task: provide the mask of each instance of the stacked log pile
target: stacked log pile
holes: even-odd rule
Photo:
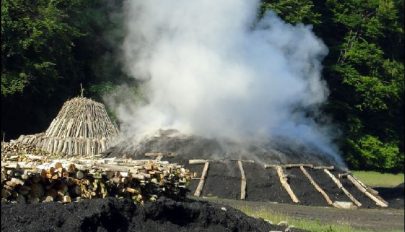
[[[42,150],[33,145],[28,144],[16,143],[1,142],[1,149],[2,157],[6,158],[6,157],[10,158],[9,157],[21,154],[26,154],[39,155],[39,154],[47,156],[49,153]]]
[[[99,103],[87,98],[81,97],[77,97],[65,102],[65,103],[55,119],[51,123],[49,127],[45,132],[31,135],[21,135],[16,142],[26,144],[33,145],[50,153],[73,155],[95,155],[107,149],[112,143],[114,139],[118,134],[118,129],[112,122],[109,117],[103,104]]]
[[[163,196],[179,199],[184,198],[186,194],[186,186],[192,177],[192,173],[176,164],[171,164],[166,161],[148,160],[104,159],[61,159],[50,162],[44,162],[41,156],[30,155],[21,157],[16,161],[9,158],[3,158],[1,168],[2,202],[9,202],[32,203],[55,201],[66,203],[83,199],[102,198],[110,196],[120,198],[130,198],[136,203],[142,203],[146,201],[154,201],[161,196]]]

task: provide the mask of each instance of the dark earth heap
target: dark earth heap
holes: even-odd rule
[[[301,163],[304,161],[315,165],[333,165],[337,166],[337,162],[333,155],[322,150],[315,144],[311,144],[287,138],[273,138],[272,140],[236,142],[225,140],[206,138],[198,136],[182,134],[176,130],[159,130],[156,134],[142,139],[138,143],[127,139],[108,149],[102,153],[108,157],[118,157],[124,154],[135,159],[145,159],[144,154],[150,152],[173,152],[177,156],[171,161],[176,162],[183,160],[196,159],[253,159],[259,162],[276,164]]]
[[[111,198],[87,200],[81,202],[68,204],[64,205],[57,202],[26,205],[27,204],[2,204],[1,209],[1,231],[87,231],[107,231],[168,232],[176,231],[179,232],[205,232],[222,232],[226,231],[241,232],[254,232],[285,231],[287,226],[272,225],[261,219],[257,219],[247,216],[241,212],[229,207],[211,203],[189,200],[185,202],[179,202],[166,198],[160,198],[157,202],[151,203],[147,203],[143,206],[133,204],[130,200]],[[289,231],[296,232],[305,231],[289,227]]]
[[[282,187],[275,169],[271,168],[265,169],[263,164],[275,164],[304,163],[316,165],[332,165],[336,168],[330,171],[337,177],[341,173],[348,171],[338,166],[332,158],[313,146],[301,144],[287,139],[283,140],[275,140],[264,143],[250,144],[249,146],[199,137],[184,135],[174,130],[161,130],[155,135],[142,140],[138,143],[134,144],[127,140],[120,143],[102,153],[107,157],[120,157],[124,155],[128,158],[139,159],[145,159],[145,153],[152,152],[174,153],[175,157],[163,157],[162,160],[178,163],[197,173],[197,177],[201,176],[204,164],[196,164],[190,165],[188,161],[194,159],[223,160],[219,162],[210,162],[208,173],[201,196],[206,197],[216,197],[232,199],[240,199],[241,174],[236,159],[247,160],[255,160],[254,164],[247,162],[243,164],[247,181],[246,200],[257,201],[268,201],[282,203],[293,203],[286,191]],[[321,194],[314,188],[298,167],[285,169],[289,184],[302,205],[329,206]],[[350,202],[350,200],[322,170],[308,168],[307,170],[314,180],[320,185],[333,201],[343,201]],[[380,196],[386,200],[391,208],[404,208],[403,186],[395,189],[378,189]],[[373,201],[360,191],[347,178],[339,178],[345,188],[362,204],[361,208],[380,208]],[[192,195],[200,181],[194,178],[189,187]]]
[[[293,203],[291,199],[283,188],[274,169],[264,169],[263,166],[256,163],[245,163],[244,168],[247,180],[247,189],[246,200],[255,201],[266,201],[282,203]],[[211,197],[216,197],[232,199],[240,199],[240,172],[235,161],[227,161],[225,162],[212,162],[210,166],[204,187],[202,192],[202,196]],[[299,168],[289,168],[284,170],[288,176],[291,187],[300,201],[299,205],[328,206],[321,194],[315,189],[304,175]],[[307,168],[308,172],[312,177],[324,190],[328,194],[332,201],[346,201],[350,202],[350,200],[322,170],[318,170]],[[404,208],[404,186],[402,184],[394,188],[375,188],[381,197],[388,202],[390,208]],[[339,178],[344,187],[362,204],[361,208],[380,208],[373,201],[360,191],[346,178]],[[192,165],[185,163],[185,167],[201,175],[204,164]],[[193,193],[198,184],[198,180],[192,180],[188,188]],[[330,171],[337,177],[340,172],[338,169]]]

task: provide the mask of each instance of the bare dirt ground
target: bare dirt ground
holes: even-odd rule
[[[391,208],[385,209],[378,208],[370,209],[354,209],[350,210],[346,209],[340,209],[329,207],[309,206],[274,203],[268,202],[246,201],[212,198],[206,198],[207,201],[225,204],[237,208],[243,208],[248,207],[255,210],[265,210],[271,213],[287,215],[294,218],[299,219],[319,220],[321,222],[332,224],[348,224],[355,228],[379,231],[402,230],[404,229],[404,209],[395,209]]]

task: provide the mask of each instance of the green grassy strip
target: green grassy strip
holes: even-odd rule
[[[271,224],[277,224],[284,220],[288,225],[292,225],[296,228],[302,229],[313,232],[375,232],[375,230],[367,229],[356,228],[352,226],[347,222],[342,221],[330,222],[324,222],[320,220],[304,219],[295,218],[291,216],[284,214],[276,212],[269,211],[266,207],[254,207],[247,204],[243,204],[238,204],[231,200],[229,201],[215,197],[210,197],[205,200],[217,203],[223,203],[227,204],[232,207],[241,211],[249,216],[257,218],[261,218],[271,222]],[[403,230],[385,230],[385,232],[403,232]]]
[[[304,229],[309,231],[318,232],[369,232],[369,230],[364,230],[356,229],[347,224],[341,223],[343,224],[327,224],[318,220],[297,219],[289,217],[289,216],[281,214],[266,211],[262,209],[256,210],[250,208],[246,206],[239,207],[233,206],[250,216],[258,218],[262,218],[269,221],[274,224],[277,224],[282,221],[286,221],[289,225],[293,225],[296,228]]]
[[[353,175],[365,184],[374,187],[394,187],[404,182],[404,173],[394,174],[385,173],[381,173],[373,171],[352,171]]]

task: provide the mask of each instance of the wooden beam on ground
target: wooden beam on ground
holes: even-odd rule
[[[372,188],[368,186],[367,186],[358,179],[356,177],[352,176],[355,180],[365,188],[366,188],[368,192],[369,192],[377,197],[381,198],[382,199],[379,195],[379,192]]]
[[[238,164],[241,174],[241,194],[240,199],[244,200],[246,196],[246,177],[244,172],[243,165],[241,160],[237,160]]]
[[[266,164],[265,163],[264,168],[275,168],[279,167],[286,168],[290,168],[303,166],[306,167],[313,168],[313,165],[311,164]]]
[[[213,159],[215,160],[207,159],[190,159],[189,162],[189,164],[204,164],[206,162],[212,162],[210,163],[214,162],[225,163],[229,161],[238,161],[240,160],[234,159]],[[241,160],[239,161],[250,163],[254,163],[256,161],[252,160]]]
[[[255,161],[253,160],[240,160],[234,159],[230,159],[230,161],[238,161],[250,163],[255,163]]]
[[[314,166],[313,169],[324,169],[333,170],[334,168],[334,166]]]
[[[342,184],[329,170],[325,169],[323,169],[326,174],[333,180],[338,187],[340,189],[344,192],[346,196],[348,196],[351,201],[352,199],[352,201],[356,206],[360,207],[362,204],[355,198],[344,188]]]
[[[350,175],[347,175],[347,179],[353,183],[357,189],[358,189],[368,197],[376,203],[376,205],[380,206],[381,207],[388,207],[388,203],[384,200],[383,199],[379,199],[375,196],[369,192],[368,192],[366,188],[365,188],[354,178]]]
[[[329,205],[333,205],[333,203],[332,201],[326,193],[315,181],[303,166],[300,166],[300,168],[301,170],[318,192],[320,192],[326,201]]]
[[[370,187],[367,186],[358,179],[356,177],[352,176],[350,172],[348,172],[339,174],[338,175],[339,178],[343,177],[347,178],[348,175],[351,175],[353,179],[357,182],[369,192],[375,196],[383,200],[384,201],[381,197],[378,196],[379,192]]]
[[[338,178],[342,178],[342,177],[346,178],[348,174],[349,176],[350,174],[350,172],[346,172],[342,173],[338,173]]]
[[[192,159],[194,160],[189,160],[189,164],[206,164],[204,163],[208,162],[208,160],[200,159]]]
[[[279,177],[279,179],[282,185],[287,192],[294,203],[299,203],[299,201],[298,199],[292,190],[289,184],[288,184],[286,175],[285,175],[281,166],[275,166],[275,168]]]
[[[213,160],[197,159],[191,159],[190,161],[189,159],[189,164],[204,164],[206,162],[210,162],[210,163],[214,162],[225,163],[228,161],[232,161],[230,160],[221,159],[219,160]],[[234,161],[236,161],[235,159]]]
[[[204,184],[207,174],[209,166],[209,162],[207,160],[205,163],[201,177],[201,178],[197,187],[195,191],[194,196],[199,197],[201,194]]]

